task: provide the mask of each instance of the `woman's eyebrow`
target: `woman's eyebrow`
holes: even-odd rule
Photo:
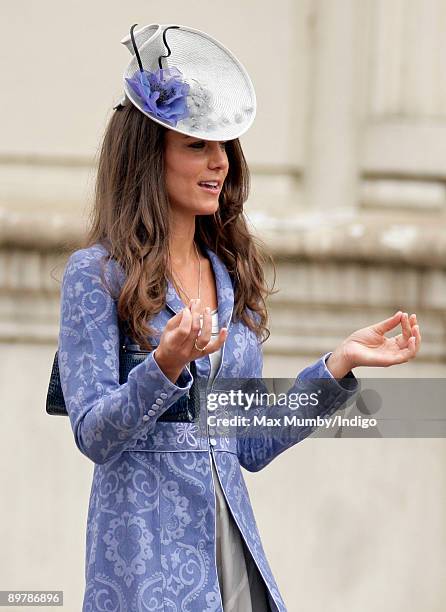
[[[183,138],[186,139],[192,139],[196,138],[196,139],[200,140],[199,137],[193,137],[188,135],[184,135],[183,133]],[[225,145],[228,141],[229,143],[229,140],[221,140],[223,141],[218,141],[224,143]]]

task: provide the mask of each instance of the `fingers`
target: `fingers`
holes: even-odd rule
[[[197,336],[193,336],[191,332],[193,359],[194,359],[208,355],[220,349],[227,337],[227,328],[221,328],[217,337],[211,341],[212,331],[212,316],[210,312],[210,308],[206,308],[203,317],[203,321],[201,330]],[[199,314],[199,300],[195,307]],[[195,347],[197,346],[205,350],[199,350]]]
[[[165,326],[165,328],[169,329],[173,329],[176,327],[178,327],[182,319],[184,308],[183,310],[179,312],[172,317],[168,320]]]
[[[393,315],[393,316],[386,319],[377,323],[373,327],[378,333],[383,334],[393,329],[397,325],[398,325],[400,321],[403,314],[400,310]]]
[[[159,344],[157,348],[157,362],[163,361],[165,367],[172,370],[176,367],[180,369],[192,361],[219,350],[227,338],[227,328],[222,328],[214,340],[210,341],[212,334],[212,317],[209,308],[206,308],[201,323],[199,301],[192,300],[189,307],[185,307],[182,311],[170,318],[165,327]],[[196,349],[195,342],[199,348],[206,347],[203,351]]]
[[[213,340],[205,345],[205,351],[198,351],[194,346],[194,355],[193,359],[199,358],[217,351],[221,348],[225,341],[227,337],[227,328],[221,328],[217,337]],[[201,347],[201,335],[197,342],[197,346]]]
[[[217,337],[211,343],[212,327],[212,317],[209,309],[205,309],[204,316],[200,312],[200,299],[190,301],[191,324],[189,329],[189,333],[184,345],[184,349],[189,352],[189,358],[192,360],[209,354],[219,349],[225,341],[227,333],[225,328],[221,329]],[[196,346],[206,349],[204,351],[196,349]]]
[[[409,322],[408,312],[404,312],[402,315],[401,320],[401,324],[404,341],[407,343],[412,335],[411,326]]]
[[[405,312],[402,313],[400,324],[401,322],[402,333],[394,337],[394,339],[400,349],[404,349],[407,348],[409,340],[412,335],[411,326],[409,320],[408,314]]]
[[[192,322],[192,314],[188,308],[184,308],[181,312],[182,317],[179,325],[177,330],[180,344],[184,344],[188,338],[191,330]],[[172,321],[174,317],[169,321]]]
[[[411,315],[411,318],[407,317],[408,325],[410,329],[410,335],[407,343],[407,347],[402,349],[398,354],[395,363],[402,363],[406,362],[415,357],[420,347],[421,341],[421,334],[419,330],[419,326],[412,323],[416,322],[416,315]]]
[[[417,353],[420,347],[421,341],[421,334],[419,330],[419,326],[417,325],[415,325],[412,329],[412,333],[415,337],[415,354]]]
[[[420,342],[421,340],[421,335],[419,330],[419,326],[417,321],[417,317],[415,313],[410,316],[409,321],[412,331],[412,335],[416,335],[414,332],[416,327],[416,331],[418,332],[417,337],[417,341],[419,337]]]
[[[198,337],[195,344],[201,348],[204,348],[209,342],[211,338],[212,330],[212,318],[210,308],[207,306],[204,313],[205,314],[199,317],[202,319],[201,324],[201,330]]]
[[[392,329],[399,323],[401,323],[402,333],[395,338],[396,341],[401,350],[409,349],[411,355],[414,351],[413,357],[419,349],[421,341],[421,336],[417,322],[417,318],[415,313],[409,316],[407,312],[397,311],[392,317],[380,322],[374,326],[374,329],[380,333],[383,334]]]
[[[191,337],[194,343],[200,332],[201,328],[200,311],[200,299],[196,299],[190,301],[189,308],[192,316]]]
[[[407,313],[405,313],[407,317],[406,331],[405,338],[407,333],[409,333],[408,341],[412,345],[408,348],[412,348],[413,356],[415,356],[418,351],[420,347],[421,341],[421,334],[417,322],[417,318],[415,313],[408,317]]]
[[[190,311],[186,308],[183,309],[168,320],[165,326],[163,334],[166,343],[170,345],[181,347],[189,336],[192,320]]]

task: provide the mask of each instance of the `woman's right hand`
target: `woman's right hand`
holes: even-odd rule
[[[186,307],[168,321],[161,336],[159,344],[154,352],[156,362],[168,379],[175,383],[185,366],[192,361],[216,351],[220,349],[227,337],[227,328],[221,328],[217,337],[211,342],[212,318],[209,308],[206,308],[203,318],[203,327],[200,326],[200,299],[191,300],[189,307]],[[195,341],[200,348],[205,347],[205,351],[200,351],[195,348]]]

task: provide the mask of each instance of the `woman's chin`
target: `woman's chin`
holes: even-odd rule
[[[214,203],[210,203],[206,205],[201,206],[196,210],[195,214],[198,215],[211,215],[215,213],[218,209],[219,207],[219,203],[217,199]]]

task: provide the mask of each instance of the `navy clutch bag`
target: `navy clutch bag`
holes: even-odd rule
[[[194,360],[190,364],[190,370],[194,380],[189,392],[178,400],[163,413],[156,421],[177,422],[192,422],[197,420],[199,413],[200,399],[197,381],[196,366]],[[142,350],[138,345],[126,343],[124,334],[119,324],[120,341],[119,344],[119,383],[123,384],[127,381],[129,372],[137,365],[143,362],[147,356],[152,351]],[[58,351],[56,351],[53,363],[46,400],[46,412],[51,415],[68,416],[61,386],[58,359]]]

